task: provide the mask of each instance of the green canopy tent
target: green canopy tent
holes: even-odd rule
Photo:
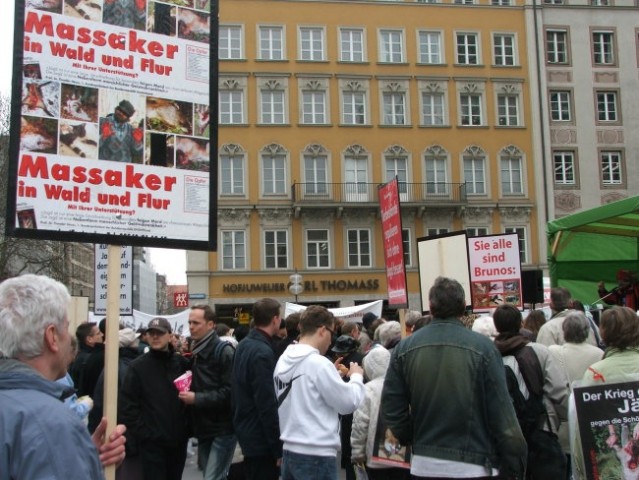
[[[549,263],[551,286],[560,286],[568,288],[575,299],[581,300],[584,304],[603,303],[598,301],[597,284],[601,280],[605,281],[608,290],[617,285],[616,272],[620,269],[626,269],[635,272],[639,271],[639,195],[558,219],[547,224]]]

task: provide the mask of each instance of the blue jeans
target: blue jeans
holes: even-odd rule
[[[282,464],[282,480],[337,480],[337,461],[336,457],[332,457],[310,455],[295,453],[290,451],[284,450]]]
[[[234,434],[218,436],[211,439],[199,439],[198,446],[198,464],[203,471],[203,480],[225,480],[232,461],[236,443],[236,438]]]

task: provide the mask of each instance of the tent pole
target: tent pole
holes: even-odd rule
[[[554,258],[555,256],[559,241],[562,235],[563,231],[559,231],[556,236],[553,242],[551,249],[551,254]]]

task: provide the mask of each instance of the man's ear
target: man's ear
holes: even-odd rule
[[[59,350],[58,333],[55,325],[51,324],[46,327],[44,334],[44,345],[49,351],[54,352],[58,352]]]

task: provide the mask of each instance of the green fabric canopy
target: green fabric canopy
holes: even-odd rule
[[[597,283],[602,280],[606,282],[606,287],[610,289],[617,285],[616,272],[620,269],[626,269],[635,272],[639,271],[639,195],[558,219],[547,224],[549,263],[551,286],[560,286],[568,288],[574,298],[580,300],[585,304],[602,303],[598,302]]]

